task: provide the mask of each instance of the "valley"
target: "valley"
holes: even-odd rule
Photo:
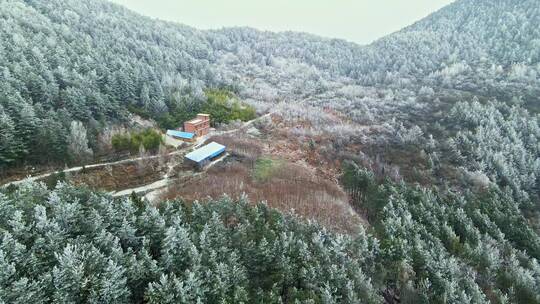
[[[540,5],[537,0],[457,0],[409,26],[366,45],[299,32],[271,32],[242,27],[203,30],[147,17],[105,0],[0,0],[0,303],[507,303],[540,303]]]

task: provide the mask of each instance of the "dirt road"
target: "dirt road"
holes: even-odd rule
[[[202,145],[208,138],[210,136],[220,135],[233,133],[248,127],[256,121],[265,118],[273,113],[269,113],[262,116],[256,118],[250,121],[246,122],[241,126],[235,129],[226,131],[218,131],[199,139],[194,146],[189,146],[183,149],[179,150],[163,155],[155,155],[140,157],[135,157],[117,161],[94,164],[69,168],[67,169],[54,171],[34,176],[29,176],[24,178],[20,180],[10,182],[0,186],[0,188],[4,187],[8,187],[12,185],[18,185],[26,181],[34,181],[43,179],[55,174],[64,173],[71,173],[80,171],[84,169],[90,169],[116,165],[139,161],[155,159],[160,157],[173,156],[182,154],[193,148],[196,148]]]

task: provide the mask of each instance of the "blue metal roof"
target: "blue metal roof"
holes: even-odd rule
[[[211,142],[211,143],[200,148],[190,153],[189,153],[185,156],[186,158],[198,163],[207,159],[212,158],[224,152],[226,147],[222,145],[215,142]]]
[[[189,139],[193,139],[195,135],[194,133],[184,132],[173,130],[168,130],[167,133],[167,135],[175,137]]]

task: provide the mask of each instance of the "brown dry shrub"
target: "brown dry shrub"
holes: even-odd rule
[[[201,179],[193,179],[182,185],[169,187],[163,198],[170,199],[181,197],[187,201],[202,200],[209,197],[216,198],[226,194],[232,197],[239,197],[245,192],[252,202],[266,201],[269,206],[285,212],[293,212],[304,218],[315,220],[326,227],[335,231],[351,233],[356,231],[361,222],[359,218],[351,212],[347,202],[347,195],[335,184],[317,177],[304,167],[288,163],[275,172],[271,178],[264,182],[258,182],[253,179],[251,170],[243,163],[234,161],[210,169]]]
[[[125,163],[102,167],[91,168],[87,168],[83,170],[69,174],[71,182],[77,185],[86,185],[93,189],[100,189],[108,191],[125,189],[137,187],[154,182],[160,178],[165,168],[160,165],[158,159],[147,159],[143,168],[136,162]]]
[[[240,157],[244,160],[242,161],[252,169],[256,160],[262,155],[263,151],[263,145],[258,141],[252,139],[242,138],[232,135],[223,135],[221,136],[216,136],[212,137],[209,141],[213,141],[217,142],[226,146],[229,153]]]
[[[228,151],[236,153],[243,156],[256,157],[261,156],[263,149],[262,145],[256,141],[250,139],[242,138],[232,135],[223,135],[221,136],[215,136],[210,139],[211,141],[215,141],[220,143],[226,146]]]

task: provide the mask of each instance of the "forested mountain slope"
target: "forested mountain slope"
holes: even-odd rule
[[[410,91],[406,95],[416,94],[422,87],[461,89],[504,99],[521,96],[526,99],[537,100],[540,50],[538,23],[540,13],[538,1],[510,1],[460,0],[410,27],[366,46],[299,33],[269,33],[246,28],[237,28],[214,31],[200,31],[189,27],[143,17],[119,6],[100,0],[82,2],[72,0],[64,1],[9,0],[0,2],[0,123],[2,127],[0,150],[0,166],[23,162],[50,162],[65,160],[72,121],[82,121],[89,130],[90,148],[95,148],[95,137],[111,121],[125,119],[129,110],[159,118],[169,111],[195,103],[204,98],[203,89],[210,87],[229,87],[249,98],[271,102],[334,90],[338,87],[350,84],[393,88],[396,93]]]
[[[66,158],[71,120],[83,121],[89,129],[91,137],[104,128],[110,120],[124,119],[130,105],[155,114],[168,110],[165,101],[170,99],[173,93],[169,90],[183,88],[182,81],[191,82],[199,89],[214,82],[205,78],[214,76],[209,67],[210,51],[201,33],[190,28],[170,25],[140,17],[122,8],[103,1],[2,1],[0,5],[2,45],[0,49],[2,74],[0,102],[3,128],[0,157],[2,164],[30,159],[37,162],[61,160]]]
[[[540,4],[536,1],[511,1],[459,0],[400,32],[382,39],[374,44],[376,48],[389,50],[386,54],[388,63],[415,74],[427,76],[426,83],[469,90],[497,97],[506,97],[514,95],[531,97],[538,94],[537,88],[540,64],[540,31],[538,27],[540,20]],[[503,94],[504,90],[510,91],[510,94]],[[414,56],[408,56],[403,54],[417,54]]]
[[[298,218],[284,215],[263,205],[250,206],[245,199],[235,202],[225,197],[218,201],[190,204],[179,201],[166,201],[155,206],[135,198],[114,199],[108,195],[59,183],[54,190],[48,190],[44,184],[23,183],[16,189],[0,189],[0,301],[7,303],[48,303],[65,302],[88,303],[273,303],[287,302],[334,303],[540,303],[540,268],[537,259],[540,254],[540,238],[528,227],[508,194],[493,189],[480,195],[464,197],[388,182],[378,185],[372,174],[353,165],[346,170],[347,186],[361,190],[366,205],[375,216],[372,232],[359,231],[351,236],[332,233],[314,223],[304,223]]]
[[[0,301],[6,303],[274,303],[284,301],[316,301],[320,303],[339,299],[351,303],[380,303],[381,298],[369,277],[375,270],[376,240],[364,234],[353,238],[333,234],[314,224],[305,224],[292,217],[286,217],[264,205],[250,207],[245,200],[234,202],[226,198],[213,202],[191,205],[180,202],[168,202],[155,206],[131,199],[114,200],[106,195],[64,185],[51,192],[39,185],[25,184],[13,194],[0,193]]]
[[[511,1],[497,0],[493,1],[479,0],[469,1],[459,0],[454,3],[407,28],[401,32],[405,33],[416,32],[435,32],[447,41],[446,45],[440,46],[441,49],[448,48],[453,45],[452,53],[462,58],[466,61],[475,61],[483,57],[496,63],[507,66],[516,63],[521,63],[534,65],[540,63],[540,30],[538,26],[540,19],[540,7],[536,1]]]

